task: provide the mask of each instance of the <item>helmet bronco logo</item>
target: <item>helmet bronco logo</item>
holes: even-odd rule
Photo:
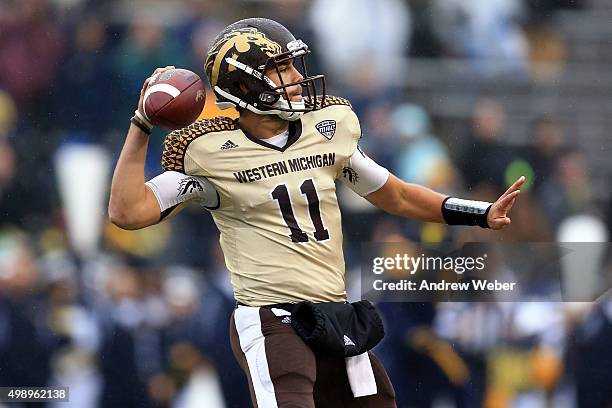
[[[232,50],[232,58],[236,59],[240,54],[248,52],[253,45],[260,49],[263,53],[269,57],[282,53],[282,46],[276,42],[271,40],[263,33],[254,28],[242,28],[230,32],[225,35],[212,47],[207,59],[205,70],[210,73],[211,85],[215,87],[218,80],[220,67],[228,53]],[[230,65],[229,70],[236,69]]]

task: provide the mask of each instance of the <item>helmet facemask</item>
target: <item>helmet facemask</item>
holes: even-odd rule
[[[264,72],[271,68],[276,70],[280,83],[279,85],[274,85],[273,81],[265,81],[272,89],[262,92],[259,97],[263,104],[272,109],[280,111],[279,117],[288,120],[296,120],[290,117],[300,116],[304,113],[320,109],[326,94],[326,85],[324,75],[309,76],[305,60],[305,56],[310,53],[307,45],[300,40],[295,40],[287,45],[288,51],[281,53],[270,58],[266,64]],[[295,68],[302,73],[303,79],[298,81],[285,84],[282,77],[279,67],[292,60],[294,65],[299,60],[300,67]],[[295,86],[302,86],[302,96],[305,92],[305,97],[301,102],[292,101],[288,93],[288,89]]]
[[[305,113],[320,109],[326,94],[326,87],[324,75],[309,76],[306,67],[305,56],[309,54],[308,46],[302,40],[293,40],[287,44],[287,51],[269,57],[265,64],[255,67],[250,66],[226,56],[225,61],[234,68],[242,71],[247,74],[246,93],[241,97],[233,95],[217,86],[213,90],[225,100],[217,101],[218,106],[223,109],[233,106],[245,109],[257,114],[270,114],[279,116],[283,120],[293,121],[298,119]],[[290,61],[299,61],[301,68],[295,67],[302,73],[303,79],[290,83],[284,83],[279,67]],[[291,101],[287,90],[292,87],[300,85],[307,96],[301,102]],[[281,84],[277,84],[264,74],[270,69],[275,69]]]

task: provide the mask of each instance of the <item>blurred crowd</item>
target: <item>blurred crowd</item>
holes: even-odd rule
[[[211,40],[228,24],[242,17],[261,16],[279,20],[310,46],[309,73],[326,73],[329,93],[350,99],[362,123],[364,151],[403,179],[466,198],[494,201],[512,181],[524,174],[528,182],[512,214],[513,226],[501,232],[423,223],[386,216],[339,185],[345,233],[345,250],[351,298],[357,299],[361,242],[458,243],[480,241],[610,241],[612,207],[610,189],[596,195],[590,159],[583,144],[566,134],[565,120],[545,111],[531,120],[527,137],[518,143],[507,138],[511,124],[503,101],[485,93],[460,108],[467,116],[435,114],[413,100],[403,78],[412,62],[457,59],[468,63],[474,75],[494,81],[544,81],[557,74],[569,57],[554,17],[560,11],[587,9],[587,1],[505,0],[333,0],[185,0],[169,2],[158,0],[4,0],[0,7],[0,386],[68,385],[73,407],[248,407],[248,385],[230,351],[228,321],[235,304],[212,218],[196,205],[167,222],[141,231],[126,232],[108,224],[105,213],[110,177],[143,82],[157,66],[176,65],[203,74],[203,60]],[[386,339],[378,349],[395,386],[399,407],[455,406],[460,407],[602,407],[612,405],[612,352],[612,301],[604,297],[595,303],[391,303],[379,305],[388,323]],[[151,137],[146,171],[149,178],[159,173],[164,129],[156,129]],[[601,285],[611,286],[612,253],[601,253]],[[220,114],[209,95],[204,116]]]

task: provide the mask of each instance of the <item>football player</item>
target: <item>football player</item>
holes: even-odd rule
[[[205,71],[220,108],[236,107],[241,115],[238,120],[222,117],[199,121],[167,135],[162,160],[163,173],[145,183],[144,162],[151,125],[143,114],[142,103],[150,78],[144,82],[139,103],[113,176],[109,212],[111,222],[125,229],[138,229],[160,222],[193,200],[199,200],[211,213],[220,232],[220,241],[231,277],[237,307],[230,322],[233,351],[248,378],[253,404],[259,407],[395,407],[393,388],[379,360],[370,352],[350,368],[343,358],[334,358],[313,352],[291,326],[291,306],[301,301],[346,303],[341,216],[336,195],[335,181],[339,180],[378,207],[390,213],[423,221],[470,225],[499,229],[510,224],[508,214],[525,179],[520,178],[494,203],[479,202],[444,196],[425,187],[403,182],[365,155],[357,145],[362,135],[359,121],[348,100],[325,94],[325,78],[321,75],[309,76],[304,65],[309,47],[274,20],[252,18],[235,22],[221,32],[210,48],[205,65]],[[174,67],[156,69],[154,76]]]

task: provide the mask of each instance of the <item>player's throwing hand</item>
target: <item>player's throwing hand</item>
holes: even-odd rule
[[[142,87],[138,104],[138,111],[142,114],[144,113],[143,104],[144,100],[144,96],[148,88],[150,82],[151,82],[158,76],[166,71],[170,70],[175,69],[175,66],[167,66],[163,68],[161,66],[155,70],[151,76],[144,81],[143,87]]]
[[[520,187],[525,183],[525,177],[522,176],[510,186],[498,199],[491,207],[488,214],[487,219],[488,224],[491,229],[498,230],[512,223],[511,220],[507,215],[513,206],[517,197],[520,195]]]

